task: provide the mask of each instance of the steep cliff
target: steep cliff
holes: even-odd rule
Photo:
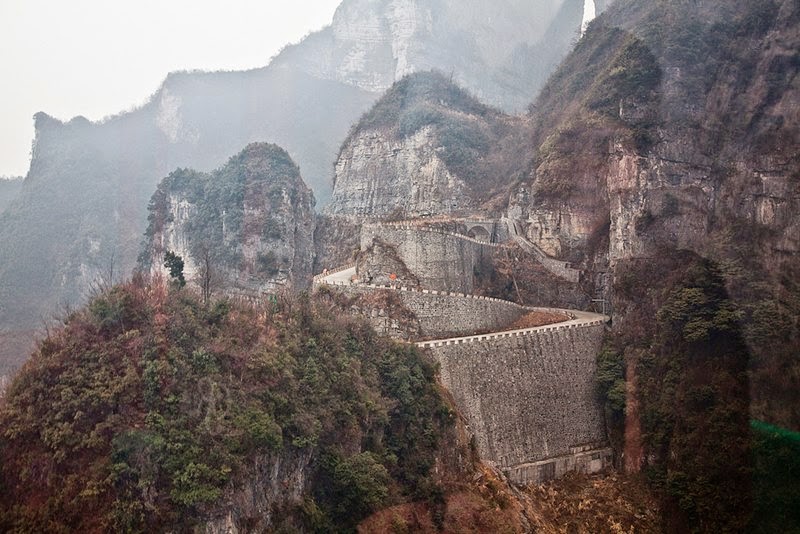
[[[147,241],[140,262],[145,271],[165,273],[164,256],[168,250],[184,259],[184,276],[208,294],[214,291],[241,291],[248,294],[259,294],[264,291],[273,291],[279,287],[304,288],[310,283],[314,257],[313,237],[315,228],[314,203],[313,195],[300,176],[299,170],[286,152],[275,145],[251,144],[216,171],[207,173],[179,169],[163,180],[151,200]]]
[[[611,300],[615,311],[612,344],[620,379],[627,378],[627,408],[618,390],[608,399],[625,425],[624,463],[632,469],[646,468],[669,501],[671,528],[680,530],[690,524],[709,530],[743,529],[761,497],[750,492],[750,484],[769,485],[769,481],[750,478],[748,417],[800,429],[797,351],[800,346],[800,218],[800,54],[800,9],[795,1],[764,0],[745,4],[723,0],[700,2],[654,2],[619,0],[589,26],[583,38],[548,83],[530,110],[532,149],[528,151],[531,171],[511,195],[509,214],[525,220],[528,238],[550,252],[588,269],[596,294]],[[713,492],[706,484],[715,479]]]
[[[344,0],[337,10],[331,26],[310,36],[300,45],[287,48],[274,61],[274,65],[291,65],[315,76],[355,85],[369,91],[382,92],[407,74],[434,69],[453,74],[456,81],[488,103],[509,110],[520,110],[525,107],[578,36],[584,12],[584,2],[580,0],[518,0],[490,3],[479,0],[438,0],[423,2],[416,0]]]
[[[0,177],[0,213],[15,199],[22,189],[22,178],[18,177],[12,178],[7,178]]]
[[[395,84],[354,127],[342,147],[336,165],[334,192],[328,212],[333,215],[343,215],[360,218],[414,217],[468,213],[482,204],[497,187],[494,164],[499,158],[495,157],[506,145],[505,138],[519,128],[517,120],[481,103],[438,72],[411,74]]]
[[[529,237],[546,249],[597,270],[611,269],[618,277],[628,262],[661,256],[665,249],[686,249],[723,264],[732,295],[743,305],[747,318],[762,323],[763,310],[772,309],[777,324],[799,314],[796,274],[800,268],[800,156],[800,98],[797,20],[800,14],[795,3],[765,1],[746,6],[717,0],[692,9],[684,4],[652,4],[630,0],[617,3],[591,25],[583,39],[544,89],[532,110],[534,152],[531,178],[512,196],[511,211],[527,220]],[[775,404],[770,411],[782,421],[800,425],[800,415]],[[752,351],[773,360],[772,344],[753,341]],[[776,335],[797,339],[797,321],[789,319],[790,330],[767,328]],[[764,399],[756,403],[761,411],[772,402]]]
[[[251,142],[272,142],[284,147],[298,164],[320,203],[325,204],[330,194],[331,165],[350,125],[374,102],[381,92],[406,73],[435,67],[451,74],[477,94],[503,106],[518,109],[526,104],[576,38],[583,11],[581,0],[544,0],[502,3],[439,1],[432,3],[391,0],[345,0],[340,7],[331,26],[287,48],[266,67],[243,72],[184,72],[170,74],[148,104],[94,124],[78,116],[65,124],[43,113],[36,115],[36,136],[28,182],[13,209],[3,211],[0,225],[0,333],[7,348],[11,339],[30,339],[30,332],[60,306],[82,303],[91,286],[113,274],[128,274],[135,263],[141,234],[146,226],[146,204],[159,180],[177,167],[189,167],[206,172],[223,164],[228,156]],[[16,351],[0,364],[15,368],[25,355]]]

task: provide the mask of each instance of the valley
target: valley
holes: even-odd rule
[[[80,117],[65,122],[38,112],[30,173],[0,185],[0,531],[385,532],[790,532],[800,526],[800,216],[800,8],[796,1],[537,0],[533,2],[343,0],[331,25],[286,48],[265,67],[246,72],[172,73],[146,105],[95,124]]]

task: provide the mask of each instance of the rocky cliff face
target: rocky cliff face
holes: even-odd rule
[[[336,165],[337,183],[330,212],[334,214],[344,214],[362,217],[383,217],[401,214],[406,217],[416,217],[451,213],[470,208],[471,203],[464,181],[453,175],[438,156],[435,133],[431,127],[425,127],[403,140],[395,140],[377,131],[360,134],[344,148]]]
[[[678,7],[645,8],[638,2],[620,2],[598,21],[544,91],[534,115],[539,145],[530,189],[522,187],[510,204],[530,219],[529,235],[556,254],[583,245],[605,220],[610,226],[609,258],[614,262],[649,256],[664,245],[699,252],[732,250],[724,235],[736,228],[768,234],[759,253],[762,266],[771,271],[799,252],[797,209],[798,136],[797,33],[792,25],[797,11],[786,2],[764,2],[749,9],[738,9],[724,2],[712,2],[701,11],[710,19],[702,23],[689,21],[689,12]],[[677,36],[666,38],[650,31],[648,22],[660,16],[671,18],[676,26],[684,23]],[[576,79],[570,73],[581,72],[601,89],[575,90]],[[588,106],[571,105],[564,114],[551,111],[564,101],[586,99]],[[596,68],[598,57],[607,61],[605,70]],[[746,43],[764,42],[760,49],[746,47]],[[691,34],[692,42],[679,41]]]
[[[792,390],[796,391],[791,353],[800,341],[796,319],[800,313],[800,289],[795,281],[800,270],[800,133],[800,111],[798,7],[795,2],[766,0],[746,5],[719,0],[691,7],[682,3],[659,4],[629,0],[617,2],[591,26],[531,108],[532,170],[512,195],[509,213],[526,221],[528,236],[550,253],[580,264],[594,275],[595,287],[588,289],[615,300],[617,330],[644,336],[642,313],[655,313],[660,297],[645,290],[660,283],[671,255],[685,249],[718,265],[724,274],[726,285],[739,310],[752,359],[750,373],[753,416],[796,428],[800,423]],[[642,279],[642,265],[649,265],[648,280]]]
[[[20,192],[22,187],[22,178],[17,177],[6,179],[0,177],[0,211],[1,213],[16,197]]]
[[[502,139],[517,127],[516,120],[482,104],[437,72],[412,74],[394,85],[354,127],[342,147],[336,166],[334,193],[328,210],[330,214],[363,218],[420,217],[466,213],[476,209],[496,186],[493,174],[493,158],[503,145]]]
[[[141,259],[142,267],[148,271],[168,274],[164,266],[164,255],[168,251],[178,254],[184,261],[185,278],[210,292],[221,291],[257,294],[283,287],[304,288],[309,284],[314,257],[313,239],[315,224],[313,195],[301,179],[298,169],[286,152],[274,145],[253,144],[234,157],[224,166],[210,174],[184,170],[175,171],[162,182],[151,200],[147,245]]]
[[[548,73],[571,46],[570,40],[577,37],[583,14],[583,2],[579,0],[515,0],[491,4],[480,0],[436,0],[428,3],[415,0],[346,0],[338,7],[331,27],[311,36],[299,46],[289,48],[276,58],[275,65],[293,65],[315,76],[355,85],[369,91],[383,92],[408,73],[436,69],[453,74],[456,81],[487,102],[509,110],[520,110],[527,104],[544,81]]]

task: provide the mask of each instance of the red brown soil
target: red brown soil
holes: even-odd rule
[[[501,331],[507,331],[531,328],[541,326],[562,322],[569,320],[570,318],[567,314],[560,312],[547,312],[536,311],[528,313]]]
[[[636,362],[634,358],[630,357],[627,363],[626,375],[627,379],[626,388],[626,399],[624,445],[624,452],[623,456],[624,470],[628,473],[636,473],[640,471],[643,461],[643,449],[641,433],[641,425],[639,415],[640,410],[636,387],[637,376],[636,371]]]
[[[445,498],[441,530],[436,527],[432,507],[425,503],[410,503],[387,508],[369,517],[359,525],[358,532],[362,534],[423,532],[421,533],[510,533],[533,532],[545,534],[650,533],[662,532],[656,500],[643,481],[638,478],[611,473],[590,476],[572,473],[559,480],[518,490],[511,487],[490,469],[483,467],[470,484],[458,489],[452,488]]]

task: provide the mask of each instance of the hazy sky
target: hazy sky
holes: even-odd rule
[[[144,103],[170,71],[190,69],[243,69],[264,66],[282,46],[300,40],[305,34],[329,24],[339,0],[0,0],[0,145],[0,175],[23,175],[27,172],[33,131],[32,115],[41,110],[64,121],[78,115],[97,120]]]

